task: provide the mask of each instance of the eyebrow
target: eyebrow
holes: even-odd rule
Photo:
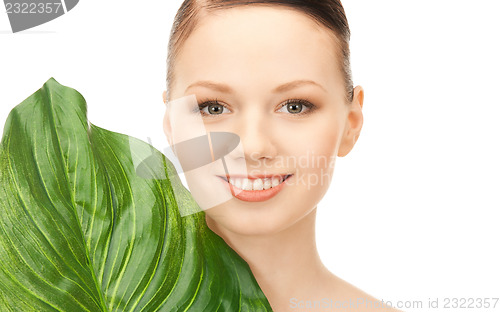
[[[204,81],[198,81],[188,86],[185,91],[186,92],[191,88],[196,86],[208,88],[223,93],[234,93],[234,91],[229,85],[206,80]],[[273,93],[282,93],[301,86],[308,85],[314,85],[322,89],[327,92],[325,88],[317,82],[310,80],[297,80],[288,82],[279,86],[273,90]]]

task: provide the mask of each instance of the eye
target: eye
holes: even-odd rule
[[[229,110],[226,105],[221,103],[216,99],[214,100],[207,100],[200,103],[198,105],[199,110],[203,117],[204,116],[215,116],[224,114],[224,110]]]
[[[311,103],[308,101],[301,99],[290,99],[283,103],[282,105],[278,112],[282,112],[291,114],[296,115],[304,115],[308,113],[313,111],[316,107]]]

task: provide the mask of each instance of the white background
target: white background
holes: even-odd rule
[[[424,308],[408,308],[407,311],[439,311],[425,308],[429,298],[439,298],[441,306],[448,297],[500,297],[500,197],[500,147],[500,102],[498,94],[500,63],[500,1],[457,1],[345,0],[344,4],[351,28],[352,71],[355,83],[365,87],[364,128],[356,147],[346,158],[338,159],[333,184],[318,208],[317,238],[321,257],[333,273],[382,300],[423,300]],[[146,140],[149,136],[157,149],[163,150],[167,144],[162,131],[163,104],[161,94],[165,87],[167,42],[173,17],[181,1],[110,1],[82,0],[74,9],[58,19],[24,32],[12,34],[3,7],[0,13],[0,132],[10,110],[37,90],[52,76],[60,83],[78,90],[87,99],[90,121],[98,126]]]

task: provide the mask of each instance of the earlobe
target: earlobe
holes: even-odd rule
[[[166,105],[167,101],[167,92],[165,91],[163,91],[163,96],[162,94],[163,99],[163,101]]]
[[[172,135],[170,119],[169,108],[167,105],[166,110],[164,116],[163,125],[163,129],[166,136],[168,142],[171,147],[172,145]],[[166,105],[167,103],[166,90],[163,93],[163,100]]]
[[[171,125],[169,116],[168,111],[167,111],[164,116],[163,125],[164,135],[165,133],[168,142],[171,147],[172,145],[172,141],[171,137],[172,137],[171,129]]]
[[[354,94],[352,103],[350,104],[350,108],[348,113],[346,125],[344,131],[338,153],[338,157],[344,157],[351,151],[359,137],[363,123],[363,117],[362,110],[364,99],[364,91],[361,86],[357,86],[354,90]]]

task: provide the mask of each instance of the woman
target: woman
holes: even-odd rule
[[[249,265],[256,279],[275,311],[318,310],[395,311],[374,298],[331,273],[323,264],[316,249],[315,222],[317,205],[328,189],[332,176],[336,156],[345,157],[353,147],[361,131],[363,120],[362,111],[364,92],[360,86],[353,88],[349,60],[349,27],[340,1],[243,1],[232,0],[186,1],[179,9],[170,38],[168,64],[167,90],[163,94],[164,102],[169,104],[163,124],[170,146],[204,133],[224,132],[238,134],[241,145],[223,158],[186,176],[192,194],[206,213],[206,224],[227,242]],[[179,109],[190,105],[198,107],[198,119]]]

